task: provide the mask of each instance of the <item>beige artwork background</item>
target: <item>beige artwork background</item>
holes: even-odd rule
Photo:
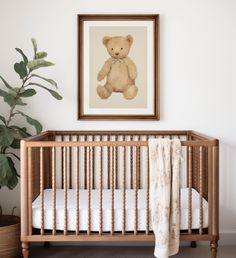
[[[91,26],[89,32],[90,41],[89,44],[90,59],[89,72],[90,84],[89,97],[90,99],[89,104],[89,108],[125,109],[132,108],[147,108],[147,28],[144,26],[118,26]],[[134,61],[137,67],[138,75],[135,83],[138,88],[138,93],[136,97],[132,100],[128,100],[124,98],[122,93],[114,93],[107,99],[101,99],[98,95],[96,89],[98,85],[105,85],[106,79],[100,82],[97,81],[97,75],[107,59],[110,57],[105,47],[102,42],[103,36],[125,36],[129,34],[132,35],[134,40],[129,53],[129,57]]]

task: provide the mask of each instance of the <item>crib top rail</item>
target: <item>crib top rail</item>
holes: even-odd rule
[[[168,137],[168,136],[172,138],[176,137],[180,139],[182,146],[218,146],[218,140],[214,138],[207,136],[197,132],[188,130],[173,131],[145,131],[138,131],[46,131],[40,134],[24,139],[26,146],[31,147],[77,147],[82,146],[86,147],[105,146],[148,146],[147,138],[151,136],[158,137]],[[56,138],[58,136],[64,137],[69,136],[69,140],[65,140],[57,141]],[[126,137],[130,137],[129,140],[120,139],[121,136]],[[108,137],[106,140],[102,140],[102,136]],[[116,138],[116,141],[110,139],[112,136]],[[133,139],[133,137],[138,137],[139,141]],[[77,140],[72,139],[72,136],[76,136]],[[85,137],[93,137],[92,141],[87,138]],[[79,137],[84,137],[84,140],[79,140]],[[95,139],[100,136],[99,140]]]
[[[80,131],[75,130],[69,131],[66,130],[50,131],[51,130],[47,131],[51,134],[60,135],[113,135],[117,136],[122,135],[128,136],[129,135],[135,135],[139,136],[150,135],[156,135],[167,136],[172,135],[179,136],[183,136],[187,135],[190,131],[184,130],[175,130],[177,131],[171,130],[173,131],[167,130],[142,130],[114,130],[106,131],[108,130],[93,131],[95,130],[89,131],[86,130],[82,131],[78,130]]]

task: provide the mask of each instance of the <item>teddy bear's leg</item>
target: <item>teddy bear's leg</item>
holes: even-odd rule
[[[124,92],[123,93],[123,94],[125,98],[130,100],[136,97],[138,90],[138,88],[134,85],[130,85],[126,91]]]
[[[100,97],[100,98],[105,99],[107,99],[112,94],[113,90],[113,89],[109,83],[107,83],[103,86],[100,86],[100,84],[97,88],[97,92]]]

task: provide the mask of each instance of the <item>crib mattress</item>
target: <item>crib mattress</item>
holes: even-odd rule
[[[88,190],[79,190],[79,231],[86,231],[88,227]],[[53,198],[51,189],[44,189],[44,229],[53,229]],[[133,231],[134,227],[135,205],[134,207],[135,194],[134,190],[126,189],[126,231]],[[68,189],[67,207],[68,211],[68,222],[67,227],[69,231],[76,231],[76,193],[75,189]],[[114,190],[114,231],[122,231],[122,222],[123,214],[122,205],[123,195],[122,190]],[[91,190],[91,231],[99,231],[100,226],[99,221],[100,216],[99,201],[99,190]],[[103,189],[103,231],[106,232],[111,230],[111,190]],[[63,189],[56,189],[56,230],[64,230],[64,193]],[[146,190],[138,190],[138,230],[142,231],[146,230]],[[188,229],[188,188],[181,188],[181,220],[180,227],[182,231]],[[199,228],[200,220],[200,209],[199,194],[196,190],[192,189],[192,229],[196,229]],[[34,228],[41,228],[41,199],[39,195],[32,204],[32,222]],[[203,229],[208,226],[208,202],[203,198]],[[152,230],[152,223],[150,218],[150,230]]]

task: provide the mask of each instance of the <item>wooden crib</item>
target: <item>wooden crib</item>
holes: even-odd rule
[[[148,139],[160,137],[179,138],[182,144],[182,152],[184,158],[181,175],[181,241],[192,241],[193,246],[196,241],[210,241],[211,257],[216,258],[219,235],[218,208],[218,155],[219,149],[218,140],[192,131],[48,131],[21,141],[21,232],[22,250],[24,258],[29,256],[29,242],[92,241],[154,241],[150,216],[149,199],[149,172]]]

